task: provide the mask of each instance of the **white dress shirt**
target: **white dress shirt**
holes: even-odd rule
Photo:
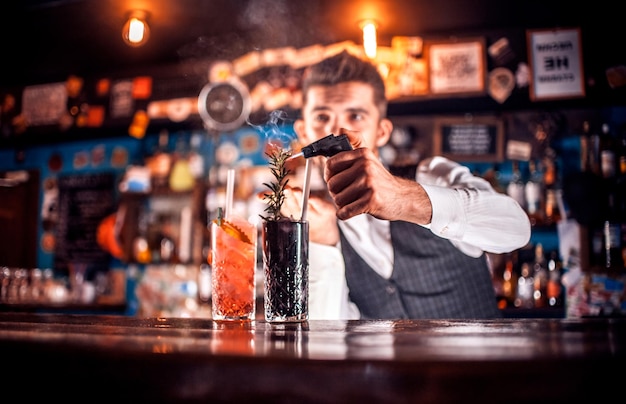
[[[467,167],[442,157],[434,157],[420,162],[415,178],[424,188],[432,203],[432,222],[424,226],[437,235],[450,240],[456,247],[469,256],[478,257],[484,252],[505,253],[525,246],[530,238],[530,223],[524,210],[511,198],[494,190],[488,182],[482,178],[472,175]],[[356,305],[349,301],[344,264],[340,246],[328,246],[310,242],[309,259],[310,270],[309,299],[309,319],[356,319],[360,316]],[[388,278],[392,275],[394,261],[389,222],[363,214],[338,223],[344,235],[361,257],[382,277]]]

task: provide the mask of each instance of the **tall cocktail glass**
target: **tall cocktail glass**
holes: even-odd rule
[[[255,316],[256,303],[255,278],[257,255],[257,226],[246,220],[235,216],[231,216],[227,219],[221,218],[216,219],[211,222],[211,257],[210,262],[212,270],[212,317],[216,320],[252,320]]]
[[[264,277],[264,308],[266,322],[299,322],[308,320],[309,266],[309,227],[307,221],[295,221],[284,219],[282,220],[267,220],[263,222],[262,231],[262,242]]]

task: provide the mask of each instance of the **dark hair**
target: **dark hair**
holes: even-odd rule
[[[348,82],[361,82],[372,86],[374,101],[380,112],[381,118],[386,117],[387,107],[387,100],[385,96],[385,84],[375,65],[344,50],[333,56],[327,58],[307,68],[303,76],[302,87],[303,101],[306,101],[307,93],[310,87],[315,85],[326,86],[331,86]]]

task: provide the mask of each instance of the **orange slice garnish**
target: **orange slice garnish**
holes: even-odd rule
[[[222,219],[220,227],[228,234],[245,243],[251,244],[251,241],[244,231],[234,224]]]

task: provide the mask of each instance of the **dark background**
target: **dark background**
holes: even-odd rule
[[[3,2],[0,8],[0,47],[2,66],[0,87],[51,82],[65,79],[69,73],[85,76],[103,74],[128,75],[154,66],[192,64],[209,59],[232,59],[253,50],[287,46],[302,47],[316,43],[327,44],[347,40],[362,43],[359,21],[366,17],[375,17],[379,24],[379,44],[389,46],[392,36],[453,37],[477,34],[497,37],[502,31],[523,33],[525,29],[578,26],[582,28],[587,71],[591,77],[599,77],[604,66],[624,61],[624,25],[616,2],[604,0],[582,3],[558,0],[528,1],[474,0],[390,0],[386,1],[318,0],[297,1],[279,0],[26,0]],[[128,12],[135,8],[148,10],[152,38],[143,48],[130,48],[121,40],[121,30]],[[525,41],[524,36],[509,39]]]

